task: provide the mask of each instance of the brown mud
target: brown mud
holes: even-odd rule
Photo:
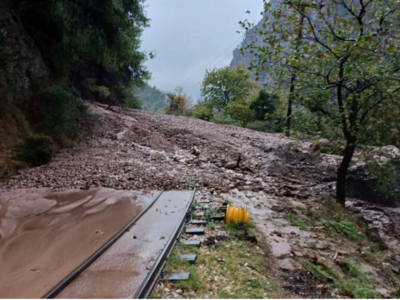
[[[153,195],[142,195],[134,191],[117,191],[110,189],[99,188],[87,190],[69,190],[62,192],[51,192],[45,189],[23,189],[0,193],[0,298],[40,298],[92,254],[136,216],[150,201]]]
[[[327,236],[327,242],[319,243],[327,234],[309,224],[307,213],[311,210],[319,211],[320,206],[335,195],[335,172],[341,160],[340,156],[327,154],[313,155],[311,150],[316,141],[304,139],[290,139],[278,134],[271,134],[184,117],[115,108],[106,111],[103,105],[90,104],[91,111],[98,117],[97,126],[92,139],[83,142],[73,148],[62,150],[51,163],[37,168],[23,170],[0,181],[0,188],[11,190],[22,188],[48,188],[53,190],[76,189],[85,189],[93,187],[105,187],[124,190],[186,190],[197,187],[207,201],[229,201],[237,205],[247,205],[254,222],[271,249],[271,256],[277,260],[277,269],[291,272],[299,268],[297,255],[316,254],[332,259],[336,252],[335,240]],[[400,261],[399,247],[400,243],[400,207],[383,207],[353,198],[348,199],[346,207],[355,212],[367,224],[368,230],[387,250],[385,263],[392,256],[396,262]],[[2,235],[8,235],[14,231],[15,222],[8,219],[2,221]],[[391,291],[382,295],[391,295],[396,288],[385,280],[373,285]],[[355,253],[357,249],[346,245],[346,239],[341,247]],[[45,209],[50,203],[44,202],[40,205]],[[324,246],[333,247],[328,254]],[[375,262],[380,254],[373,252]],[[1,203],[0,213],[5,210]],[[356,154],[354,161],[358,164]]]
[[[192,195],[192,191],[168,191],[163,193],[156,202],[135,224],[130,230],[126,232],[103,254],[90,266],[58,295],[57,298],[66,299],[70,298],[74,299],[85,298],[104,298],[125,299],[134,298],[144,280],[171,236],[179,221],[186,213],[190,199]]]

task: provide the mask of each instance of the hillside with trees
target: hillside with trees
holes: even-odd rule
[[[2,97],[0,113],[0,138],[4,141],[0,147],[0,174],[13,170],[14,145],[18,147],[17,152],[26,152],[33,138],[40,147],[46,147],[46,152],[50,153],[77,138],[77,126],[87,118],[87,113],[81,99],[92,100],[113,105],[123,105],[137,109],[141,105],[133,90],[140,88],[149,77],[149,73],[144,66],[144,62],[150,55],[139,50],[141,32],[149,24],[144,12],[143,1],[108,0],[104,1],[83,0],[78,2],[69,0],[55,1],[16,1],[0,0],[0,8],[1,40],[0,45],[1,67],[0,78],[0,90]],[[29,159],[25,159],[25,164],[34,165]],[[43,162],[47,162],[49,155],[45,155]],[[17,157],[29,157],[29,154]]]
[[[400,0],[265,0],[259,23],[237,20],[245,33],[243,41],[234,51],[232,65],[204,70],[200,100],[195,103],[179,82],[189,90],[196,84],[186,71],[187,64],[180,54],[176,72],[164,64],[157,70],[178,88],[163,91],[149,84],[150,72],[144,63],[155,56],[141,49],[142,32],[149,24],[144,0],[0,0],[0,218],[0,290],[0,295],[17,296],[29,280],[40,295],[53,284],[44,284],[41,276],[51,277],[65,266],[66,281],[86,277],[89,269],[70,272],[68,258],[74,255],[53,243],[54,235],[76,248],[78,254],[82,246],[74,233],[65,231],[90,219],[91,226],[79,231],[92,253],[102,247],[88,259],[103,259],[113,264],[90,262],[92,284],[85,285],[98,296],[119,292],[108,285],[112,280],[129,293],[132,281],[147,295],[155,287],[153,298],[399,298],[400,294]],[[110,223],[129,211],[145,217],[142,230],[137,230],[136,217],[113,238]],[[192,44],[182,39],[190,48],[168,44],[175,56],[179,50],[196,60],[189,68],[202,64],[207,57],[198,57]],[[143,246],[157,245],[157,251],[143,256],[143,268],[138,268],[136,259],[143,254]],[[169,198],[161,198],[159,191],[168,191],[183,207],[178,209]],[[193,205],[179,195],[183,192],[192,195]],[[48,250],[59,259],[55,265],[46,255]],[[218,66],[228,49],[211,62]],[[175,274],[189,276],[187,280],[173,281]],[[178,242],[181,238],[197,245],[193,247]],[[188,263],[185,258],[195,256],[196,263]],[[192,237],[189,229],[204,234]],[[168,216],[169,222],[161,222],[159,216]],[[118,192],[120,199],[109,196],[111,192]],[[140,276],[148,285],[138,285]],[[235,219],[224,213],[233,210]],[[168,30],[168,40],[176,30]],[[190,1],[180,0],[191,9]],[[33,260],[29,249],[36,249]],[[52,268],[42,267],[45,260]]]
[[[147,84],[145,86],[135,89],[135,95],[140,99],[142,106],[140,107],[144,110],[152,112],[158,112],[160,113],[165,112],[165,108],[167,107],[167,94],[161,91],[154,86],[151,86]]]

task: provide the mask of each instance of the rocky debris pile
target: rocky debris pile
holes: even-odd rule
[[[301,223],[294,227],[287,218],[306,212],[333,193],[337,167],[340,162],[340,156],[324,154],[317,156],[310,152],[313,143],[305,140],[295,141],[276,134],[269,134],[231,126],[211,123],[196,119],[131,110],[126,111],[116,108],[112,112],[100,105],[91,104],[91,110],[99,118],[92,137],[82,142],[74,148],[62,150],[51,163],[36,168],[22,170],[17,174],[8,177],[0,183],[0,190],[12,190],[18,188],[43,187],[58,190],[73,188],[87,189],[91,187],[104,187],[133,190],[182,189],[200,188],[201,197],[217,199],[222,194],[221,202],[228,201],[235,205],[247,205],[253,221],[271,247],[271,252],[277,260],[278,269],[297,273],[296,257],[312,258],[316,255],[325,255],[334,248],[335,241],[322,241],[323,236],[301,227]],[[400,208],[382,208],[359,201],[350,201],[349,206],[365,220],[379,243],[394,251],[399,248]],[[215,231],[206,233],[207,242],[214,243],[217,236],[224,235],[217,226]]]
[[[139,111],[117,112],[106,110],[100,105],[92,105],[91,109],[99,118],[92,138],[71,149],[63,149],[51,163],[37,168],[24,170],[2,182],[0,187],[6,189],[33,187],[46,187],[54,189],[75,188],[86,188],[100,186],[121,189],[186,189],[196,187],[207,187],[221,192],[236,186],[249,185],[259,176],[260,168],[264,163],[264,156],[254,145],[273,148],[279,143],[284,144],[286,140],[281,141],[278,135],[265,136],[255,131],[223,125],[219,125],[188,118],[154,114]],[[260,186],[259,179],[256,184]]]
[[[115,108],[111,111],[99,104],[90,104],[91,109],[98,119],[92,137],[73,148],[62,150],[51,163],[37,168],[23,170],[0,183],[0,188],[5,189],[45,187],[57,190],[71,188],[108,187],[118,189],[133,189],[137,190],[206,188],[209,193],[224,193],[236,188],[241,191],[264,192],[271,195],[296,199],[306,199],[313,193],[332,193],[337,167],[340,162],[340,156],[323,154],[315,156],[309,150],[313,143],[305,140],[296,141],[285,138],[278,134],[269,134],[232,126],[211,123],[196,119]],[[390,148],[386,152],[394,153],[396,149]],[[313,191],[309,191],[311,186],[317,186]]]
[[[352,199],[347,202],[346,206],[353,211],[358,213],[361,217],[368,225],[368,231],[371,237],[373,238],[382,246],[389,249],[394,252],[400,254],[400,212],[399,208],[392,208],[372,205],[363,201]]]

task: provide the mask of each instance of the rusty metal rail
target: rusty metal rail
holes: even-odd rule
[[[179,222],[164,248],[153,267],[148,274],[146,278],[137,292],[134,298],[144,299],[149,297],[152,291],[156,285],[165,266],[167,260],[169,256],[174,248],[180,237],[186,224],[185,219],[187,214],[183,214],[179,221]],[[190,209],[195,197],[196,189],[193,189],[192,195],[187,206],[187,210],[191,210]]]
[[[51,299],[55,297],[71,282],[81,273],[86,269],[99,257],[113,244],[127,231],[136,223],[139,218],[147,212],[160,197],[164,191],[161,191],[140,213],[123,228],[109,240],[100,248],[80,265],[68,275],[48,292],[41,299]]]
[[[147,207],[142,210],[137,216],[93,254],[61,281],[42,297],[42,299],[51,299],[56,297],[60,293],[78,276],[83,272],[120,238],[123,234],[131,229],[135,224],[156,202],[160,198],[164,191],[161,191],[150,203]],[[178,222],[178,223],[162,251],[158,256],[158,258],[135,294],[133,298],[148,298],[156,285],[164,268],[168,258],[174,248],[182,233],[186,223],[185,220],[186,214],[182,214]],[[189,211],[194,200],[197,189],[193,189],[190,199],[185,209]]]

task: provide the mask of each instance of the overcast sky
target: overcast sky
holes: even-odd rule
[[[233,49],[238,46],[243,38],[243,34],[239,34],[235,31],[243,32],[238,22],[247,19],[252,22],[257,23],[261,18],[260,14],[263,6],[263,0],[146,0],[146,6],[147,16],[151,19],[149,28],[145,29],[142,39],[142,49],[148,52],[152,51],[156,52],[156,57],[145,64],[152,73],[151,84],[164,91],[172,91],[178,86],[182,86],[195,101],[200,97],[200,85],[206,70],[216,67],[228,66],[232,58]],[[247,9],[252,13],[250,15],[246,14]]]

